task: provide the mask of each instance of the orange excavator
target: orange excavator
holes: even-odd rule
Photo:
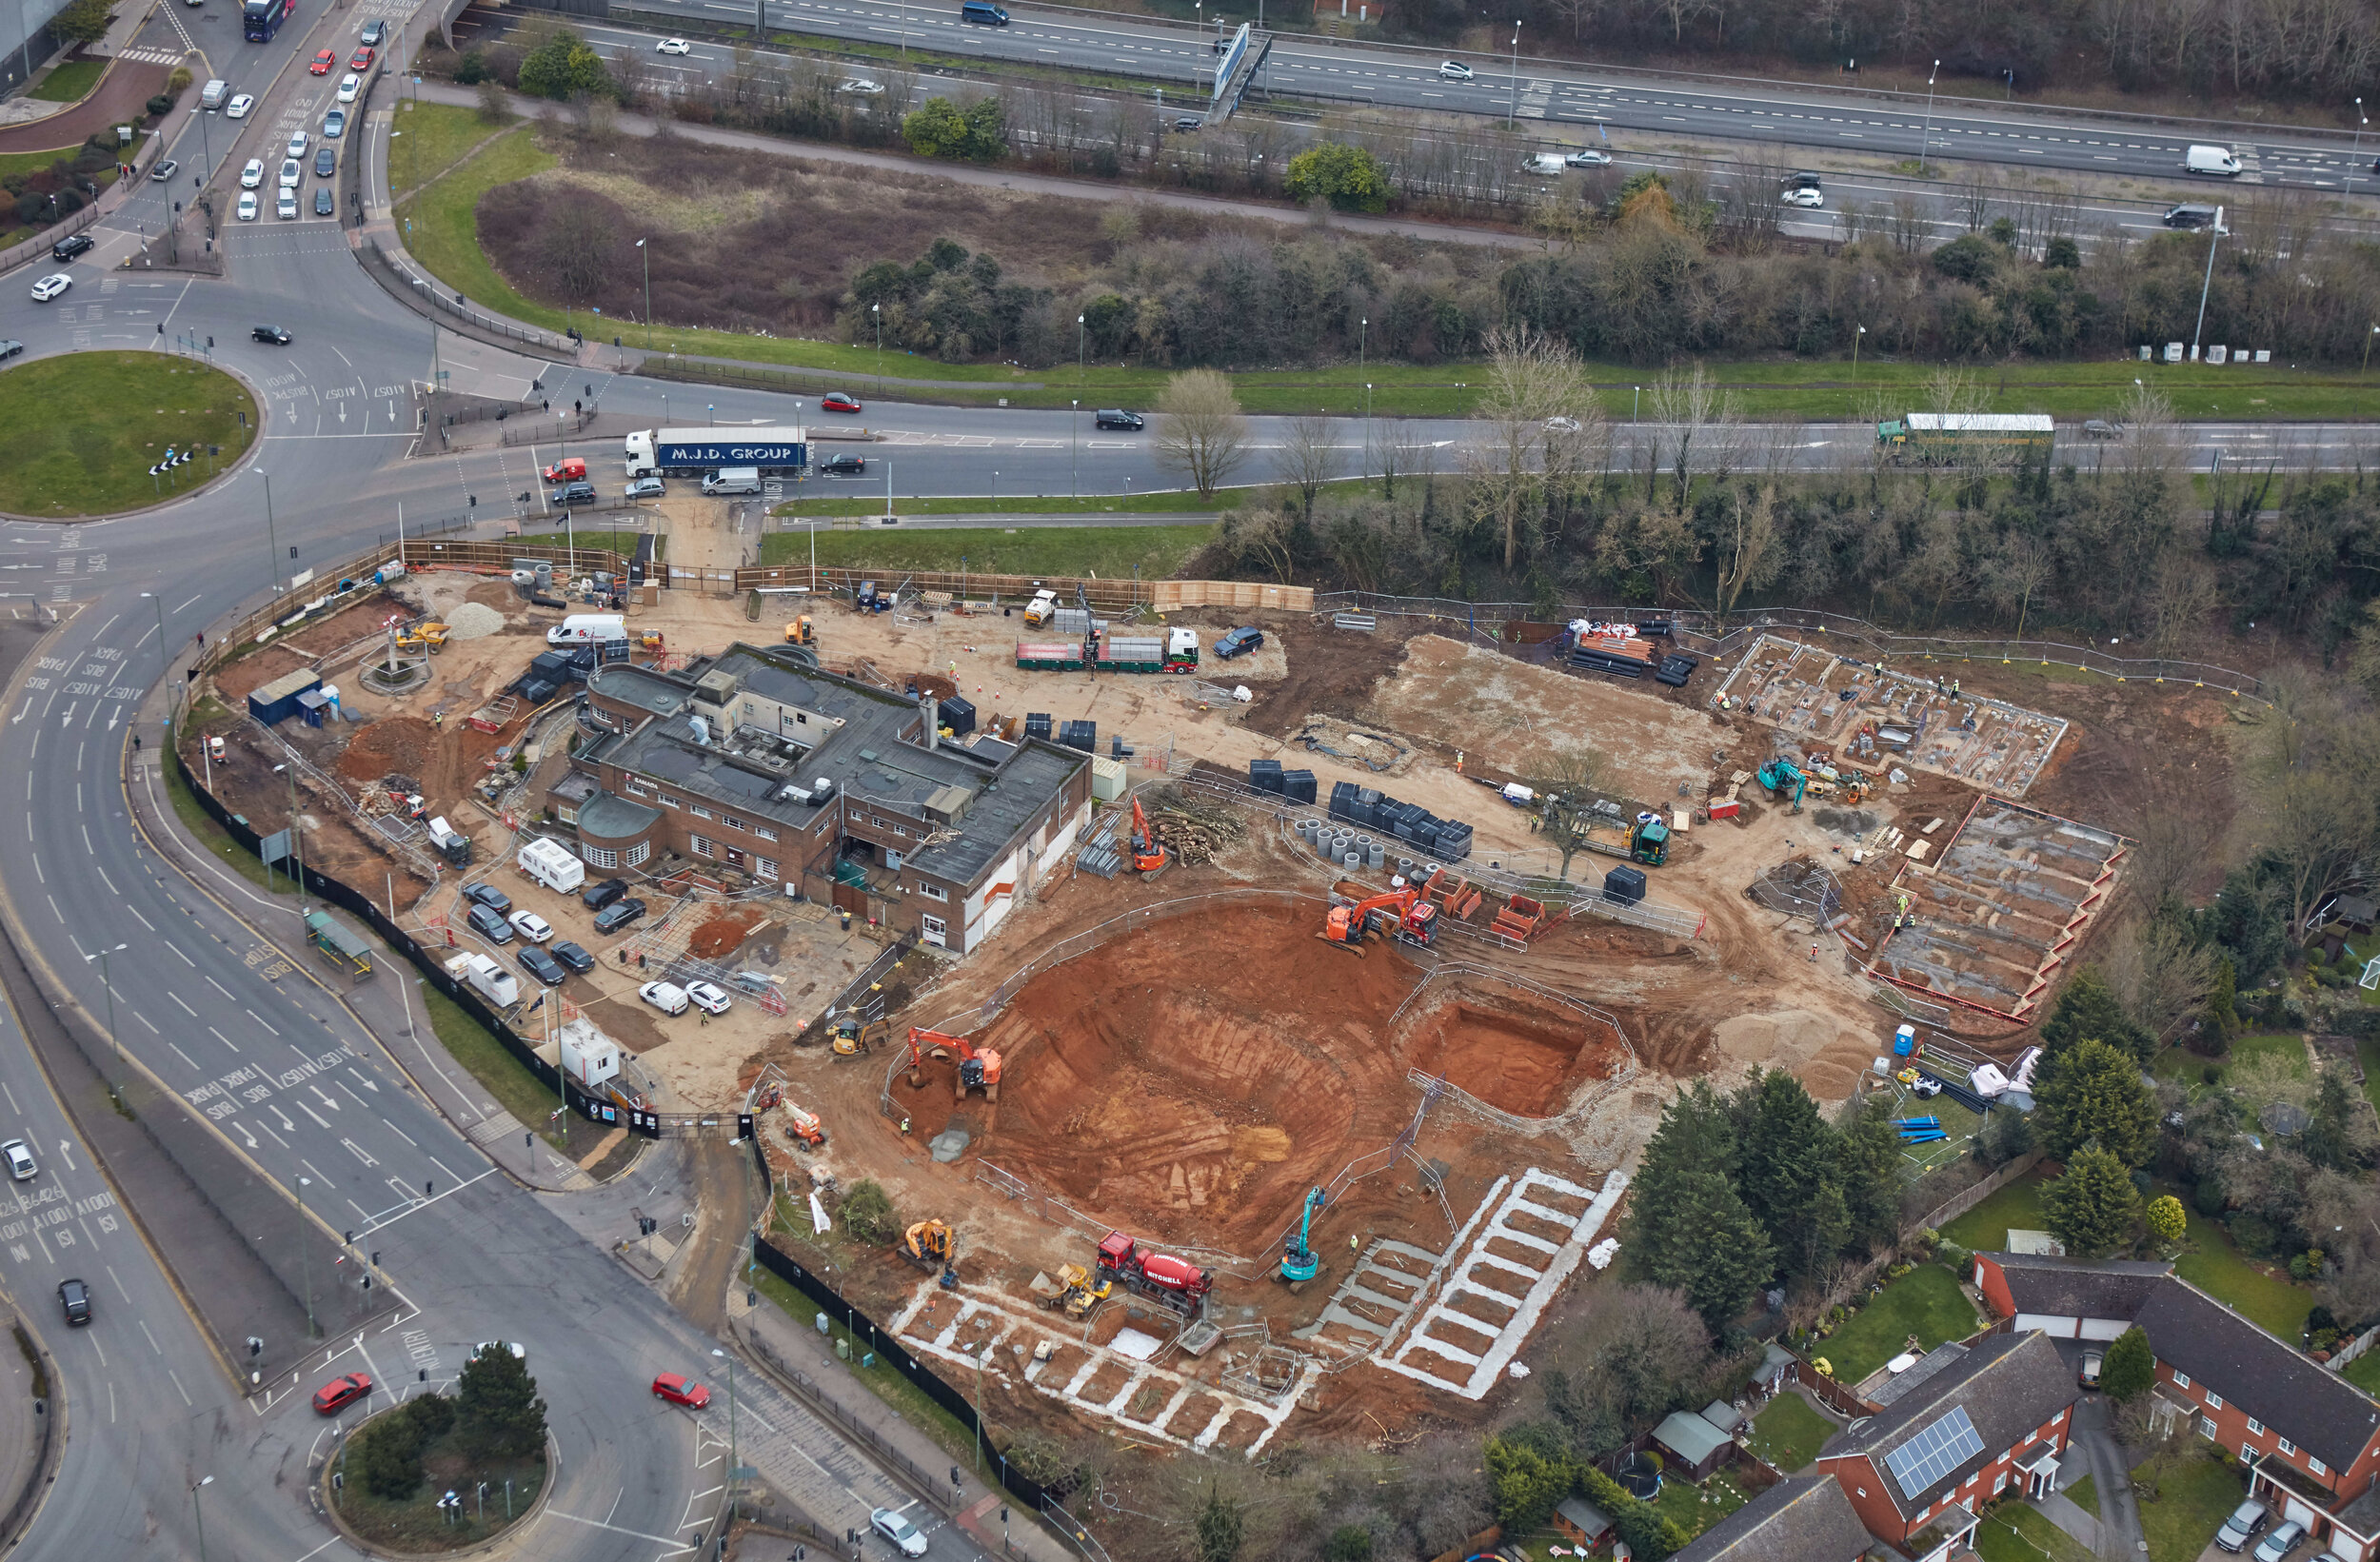
[[[1364,940],[1371,932],[1383,929],[1410,941],[1425,945],[1434,943],[1437,906],[1411,886],[1359,900],[1334,903],[1318,937],[1325,942],[1349,951],[1360,959],[1365,956]]]
[[[1133,800],[1131,821],[1131,843],[1134,866],[1143,879],[1152,879],[1163,872],[1170,862],[1170,855],[1162,845],[1156,840],[1138,797]]]
[[[970,1089],[982,1088],[988,1101],[998,1100],[1002,1067],[1002,1056],[995,1050],[978,1047],[965,1038],[912,1026],[909,1035],[909,1081],[913,1089],[922,1087],[922,1061],[929,1056],[938,1061],[957,1059],[955,1099],[963,1102]]]

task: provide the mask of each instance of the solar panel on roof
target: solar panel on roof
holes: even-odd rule
[[[1964,1407],[1954,1407],[1888,1454],[1885,1463],[1908,1500],[1913,1500],[1983,1451],[1983,1444]]]

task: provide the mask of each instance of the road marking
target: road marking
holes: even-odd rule
[[[181,958],[195,970],[195,961],[172,942],[167,941],[165,946]]]
[[[201,1067],[195,1061],[176,1044],[169,1042],[169,1046],[188,1064],[194,1069]]]
[[[235,1053],[239,1053],[242,1050],[219,1030],[209,1025],[208,1030],[228,1047]]]
[[[191,1018],[197,1018],[194,1011],[172,989],[169,988],[169,997]]]
[[[162,1352],[148,1326],[145,1319],[138,1319],[138,1323],[142,1333],[151,1346],[153,1353],[162,1356]]]
[[[184,1400],[187,1407],[192,1407],[194,1403],[175,1374],[169,1366],[167,1370],[169,1378]]]
[[[256,1022],[269,1033],[277,1037],[281,1035],[276,1028],[266,1021],[251,1009],[246,1010]]]

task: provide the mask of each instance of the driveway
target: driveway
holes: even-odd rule
[[[2092,1477],[2099,1497],[2098,1555],[2106,1559],[2139,1557],[2145,1547],[2126,1453],[2112,1433],[2110,1404],[2103,1394],[2090,1394],[2075,1404],[2071,1445],[2064,1464],[2069,1487],[2085,1473]]]

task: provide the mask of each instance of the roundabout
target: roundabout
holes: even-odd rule
[[[27,518],[70,520],[135,512],[185,495],[235,465],[258,435],[259,416],[256,397],[233,375],[201,362],[156,351],[81,351],[26,362],[0,374],[0,425],[11,432],[0,450],[0,512]]]

